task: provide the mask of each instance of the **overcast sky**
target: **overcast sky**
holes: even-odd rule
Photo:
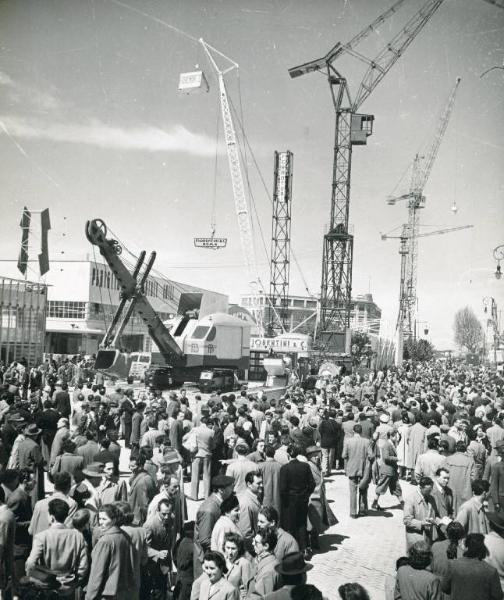
[[[17,257],[20,238],[19,221],[24,204],[34,210],[50,207],[53,228],[49,237],[51,258],[83,258],[93,252],[84,235],[85,219],[101,217],[131,250],[158,250],[157,268],[169,277],[229,294],[233,301],[248,291],[222,131],[216,136],[219,107],[216,78],[195,38],[201,37],[240,64],[240,77],[228,75],[229,94],[234,106],[242,113],[245,132],[260,169],[260,177],[249,152],[247,169],[253,194],[254,232],[262,282],[269,283],[269,268],[261,234],[269,254],[271,235],[271,201],[274,150],[294,152],[292,245],[303,275],[292,264],[290,292],[304,294],[304,279],[311,294],[320,292],[322,237],[329,217],[335,119],[327,81],[318,73],[290,80],[288,68],[324,55],[337,41],[346,42],[392,4],[392,0],[41,0],[4,0],[0,5],[0,143],[2,206],[0,225],[0,253],[3,258]],[[366,146],[354,148],[350,218],[355,236],[353,295],[371,291],[386,320],[394,324],[398,306],[399,266],[398,241],[382,242],[379,235],[401,225],[407,218],[406,205],[387,206],[387,195],[408,191],[408,168],[416,153],[431,142],[439,116],[458,75],[462,79],[454,111],[425,192],[428,201],[420,217],[426,231],[473,223],[475,229],[421,239],[418,275],[419,319],[429,323],[431,339],[439,349],[452,346],[453,312],[468,303],[483,318],[482,297],[490,295],[504,308],[504,281],[495,281],[492,248],[504,242],[504,70],[495,70],[481,79],[482,72],[504,62],[504,11],[482,0],[447,0],[360,109],[375,116],[374,133]],[[403,8],[357,49],[371,58],[387,43],[421,4],[420,0],[407,0]],[[181,96],[177,91],[179,72],[192,71],[197,63],[203,68],[211,87],[209,93]],[[217,215],[217,235],[228,237],[227,249],[216,252],[194,249],[192,238],[209,235],[213,198]],[[355,91],[363,72],[360,62],[346,59],[337,63]],[[456,215],[450,210],[454,200],[459,208]]]

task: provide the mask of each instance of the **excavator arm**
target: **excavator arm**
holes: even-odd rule
[[[145,324],[151,337],[158,347],[161,354],[167,362],[176,357],[181,357],[184,353],[171,335],[148,300],[143,289],[143,284],[146,278],[147,272],[139,285],[136,278],[141,264],[140,260],[132,275],[120,257],[122,248],[116,240],[107,238],[107,228],[104,222],[99,219],[86,222],[86,236],[89,242],[99,248],[100,253],[107,263],[120,286],[121,302],[109,328],[104,337],[97,357],[96,368],[106,369],[111,367],[118,358],[118,350],[112,346],[118,340],[118,334],[114,335],[114,329],[119,323],[121,314],[125,307],[125,303],[129,301],[130,305],[120,326],[120,332],[125,327],[126,320],[130,318],[134,308]],[[152,253],[148,266],[149,271],[155,258],[155,253]]]

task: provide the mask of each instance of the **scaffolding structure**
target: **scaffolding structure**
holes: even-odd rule
[[[44,349],[46,327],[47,288],[46,284],[8,278],[0,275],[0,358],[6,365],[24,357],[30,366],[42,361]]]
[[[267,331],[273,335],[284,333],[288,328],[288,311],[290,268],[291,215],[293,154],[289,151],[274,153],[274,185],[272,231],[270,286]]]

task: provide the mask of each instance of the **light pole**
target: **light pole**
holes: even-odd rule
[[[501,244],[493,249],[493,256],[497,263],[495,274],[496,279],[500,280],[502,276],[500,261],[504,259],[504,244]]]
[[[424,325],[424,334],[426,337],[429,333],[429,323],[426,321],[415,320],[415,341],[416,341],[418,337],[420,340],[420,336],[418,334],[418,326],[420,325]]]
[[[488,327],[488,321],[492,321],[493,333],[493,343],[494,363],[497,364],[497,348],[499,341],[498,318],[497,304],[494,298],[488,296],[483,298],[484,312],[486,315],[488,312],[488,308],[490,305],[490,312],[491,318],[487,320],[487,329]],[[497,277],[497,272],[501,273],[500,272],[500,265],[498,265],[498,271],[495,272]],[[504,245],[503,250],[504,252]],[[495,256],[495,250],[494,253]]]

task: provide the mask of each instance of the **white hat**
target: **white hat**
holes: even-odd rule
[[[385,424],[389,422],[390,418],[391,417],[387,414],[381,414],[380,417],[380,421]]]

